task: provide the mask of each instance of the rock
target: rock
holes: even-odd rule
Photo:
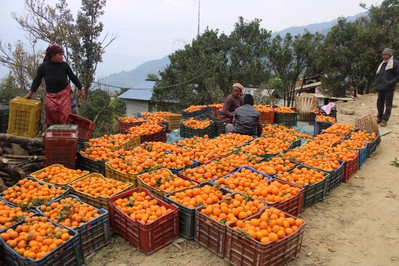
[[[28,155],[28,152],[24,149],[20,147],[20,145],[13,143],[12,142],[12,146],[13,154],[18,155]]]
[[[349,115],[353,115],[355,114],[355,110],[348,108],[346,108],[342,107],[341,109],[340,107],[340,112],[343,114]]]

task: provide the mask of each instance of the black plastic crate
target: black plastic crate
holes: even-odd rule
[[[79,151],[77,154],[77,168],[82,170],[86,170],[92,173],[99,173],[105,176],[105,162],[103,161],[97,161],[90,158],[83,156]]]
[[[203,129],[196,129],[188,127],[181,122],[180,125],[180,136],[184,138],[189,138],[197,136],[199,137],[203,137],[207,134],[209,138],[213,138],[214,136],[214,122],[212,121],[210,125],[209,125]]]
[[[334,189],[341,185],[344,177],[344,170],[345,170],[344,166],[344,162],[340,161],[340,167],[332,171],[328,172],[328,177],[326,189],[326,196],[328,196],[331,192]]]
[[[7,132],[9,116],[9,107],[4,105],[0,105],[0,133],[5,133]]]
[[[314,131],[313,135],[316,136],[322,133],[323,130],[328,128],[333,125],[333,123],[323,122],[321,122],[315,121],[314,127]]]
[[[298,116],[298,112],[291,113],[287,113],[275,112],[274,118],[274,122],[278,124],[281,124],[285,126],[292,127],[297,125]]]

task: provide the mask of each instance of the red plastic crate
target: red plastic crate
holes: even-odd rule
[[[167,136],[166,128],[163,124],[163,129],[158,132],[152,133],[153,134],[141,135],[140,138],[140,144],[144,143],[145,142],[151,142],[155,141],[162,142],[166,142]]]
[[[283,265],[298,256],[300,252],[302,243],[305,225],[304,223],[294,232],[286,237],[275,242],[271,242],[264,244],[254,239],[239,231],[233,229],[236,225],[236,223],[232,223],[227,226],[225,246],[225,260],[232,265],[266,265],[270,266],[275,265]],[[262,212],[245,219],[244,221],[261,217]],[[286,217],[295,217],[285,212]]]
[[[222,224],[202,213],[201,214],[201,210],[205,207],[201,207],[196,209],[195,214],[195,222],[194,235],[195,241],[203,246],[213,253],[220,257],[224,257],[225,250],[226,229],[226,225]]]
[[[124,122],[119,120],[119,133],[121,134],[125,134],[129,133],[128,129],[132,127],[139,126],[145,122],[147,121],[126,122]]]
[[[78,148],[78,138],[77,134],[69,131],[58,131],[46,131],[44,141],[45,166],[49,166],[53,164],[61,164],[67,168],[76,169],[76,156]]]
[[[273,124],[274,122],[274,111],[270,111],[272,112],[260,112],[260,120],[262,124],[266,123],[267,122],[269,124]]]
[[[91,138],[96,127],[95,123],[88,119],[72,113],[68,115],[67,122],[69,124],[74,124],[78,125],[79,134],[78,137],[85,140],[89,140]]]
[[[283,184],[287,184],[294,187],[300,188],[300,190],[298,194],[291,198],[287,200],[280,202],[273,203],[269,203],[265,201],[267,205],[281,210],[291,215],[299,217],[301,215],[303,203],[305,189],[302,187],[298,185],[288,182],[284,180],[274,179],[271,180],[267,182],[272,183],[274,180]]]
[[[359,160],[359,151],[357,151],[357,155],[352,159],[348,161],[344,162],[344,175],[342,181],[343,182],[348,182],[349,178],[355,173],[357,172],[359,164],[358,162]]]
[[[179,224],[178,207],[172,204],[168,204],[161,200],[157,199],[159,205],[164,206],[173,210],[165,215],[160,217],[151,223],[147,224],[144,224],[138,221],[133,220],[126,214],[116,207],[115,201],[120,198],[128,197],[135,192],[144,192],[148,195],[151,195],[147,189],[143,188],[135,188],[117,195],[110,198],[109,203],[109,211],[111,227],[113,230],[120,234],[133,244],[140,250],[147,254],[150,254],[164,247],[179,237]]]

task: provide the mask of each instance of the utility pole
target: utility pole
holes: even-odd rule
[[[197,35],[197,39],[199,38],[200,34],[200,0],[198,2],[198,24]]]

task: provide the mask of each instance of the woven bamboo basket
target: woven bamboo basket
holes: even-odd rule
[[[303,93],[297,97],[294,103],[294,106],[298,112],[298,120],[301,121],[309,121],[310,116],[310,112],[318,107],[318,101],[317,97],[312,94],[309,94]]]

